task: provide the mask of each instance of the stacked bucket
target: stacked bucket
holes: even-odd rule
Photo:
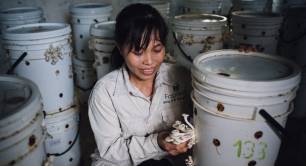
[[[168,20],[170,16],[170,3],[168,1],[164,0],[137,0],[138,3],[142,3],[151,5],[152,6],[157,9],[160,13],[165,19],[166,20]]]
[[[0,12],[0,38],[3,31],[7,28],[15,26],[27,24],[32,23],[37,23],[42,22],[44,21],[42,8],[37,7],[21,7],[17,8],[13,8],[5,9]],[[4,73],[8,70],[10,65],[9,60],[7,56],[7,54],[3,48],[0,39],[0,73]]]
[[[108,22],[97,23],[92,25],[90,29],[91,38],[90,42],[89,47],[93,50],[95,59],[94,66],[96,70],[98,80],[111,71],[111,58],[112,52],[115,47],[114,35],[115,27],[115,21],[106,21]]]
[[[302,7],[298,7],[292,8],[287,10],[283,24],[280,37],[279,44],[280,55],[288,58],[293,60],[302,67],[303,71],[302,82],[301,80],[300,88],[295,101],[295,112],[293,113],[294,117],[299,118],[306,118],[306,106],[305,102],[306,92],[306,55],[305,57],[306,51],[306,15],[305,10],[306,12],[306,6]]]
[[[1,116],[0,121],[0,165],[43,165],[46,155],[45,147],[43,143],[47,134],[43,126],[43,117],[41,96],[37,86],[31,81],[14,76],[6,76],[2,75],[0,78],[0,112]]]
[[[195,155],[196,165],[274,165],[278,152],[281,143],[280,132],[275,126],[270,126],[270,120],[266,120],[260,113],[265,112],[277,121],[280,125],[285,126],[288,115],[293,111],[292,101],[296,94],[301,75],[300,68],[293,63],[285,59],[279,57],[255,52],[245,53],[234,50],[220,50],[201,54],[194,59],[192,71],[192,75],[193,79],[192,83],[193,87],[192,99],[194,104],[194,118],[197,138],[197,143],[195,149]]]
[[[202,13],[213,14],[228,15],[229,12],[232,4],[230,0],[187,0],[183,2],[183,13]]]
[[[271,0],[233,0],[233,10],[236,11],[251,11],[262,12],[272,10],[270,9],[269,9],[272,4],[273,3],[269,4],[269,1]]]
[[[73,36],[75,55],[73,58],[74,71],[75,77],[75,83],[77,87],[78,99],[81,104],[87,104],[88,96],[92,87],[96,81],[96,73],[94,67],[93,69],[94,58],[93,54],[89,48],[88,44],[90,39],[90,26],[93,24],[110,20],[110,18],[112,11],[112,5],[105,3],[77,3],[70,7],[71,20],[73,31]]]
[[[266,53],[271,54],[276,54],[279,32],[282,22],[282,18],[279,14],[269,13],[262,13],[250,11],[237,11],[232,13],[232,35],[235,49],[243,46],[256,48],[257,51]]]
[[[207,51],[221,49],[223,46],[223,34],[226,28],[227,21],[226,17],[217,15],[209,14],[185,14],[183,15],[179,15],[174,18],[172,25],[174,34],[173,49],[174,54],[176,57],[177,63],[186,67],[187,67],[189,70],[192,64],[192,60],[200,53],[207,52]]]
[[[62,119],[70,112],[75,112],[69,115],[68,119],[73,119],[77,124],[78,111],[70,111],[75,109],[74,92],[72,65],[71,54],[72,56],[71,39],[71,30],[70,25],[61,23],[39,23],[37,24],[27,24],[6,29],[3,34],[3,41],[4,47],[8,52],[12,64],[17,61],[21,60],[20,64],[15,68],[14,73],[19,76],[27,78],[33,81],[38,87],[41,93],[43,101],[43,109],[45,113],[45,123],[47,128],[48,136],[45,142],[46,150],[49,155],[55,156],[54,161],[54,165],[76,165],[79,161],[80,154],[78,149],[80,145],[74,143],[76,139],[72,139],[69,134],[73,131],[75,132],[79,128],[66,125],[70,121]],[[53,123],[54,119],[61,121],[63,123]],[[21,55],[26,55],[23,60],[20,59]],[[77,138],[79,134],[75,134],[72,138]],[[72,145],[76,147],[77,151],[71,151],[75,148]],[[63,149],[67,149],[64,151],[60,151]]]

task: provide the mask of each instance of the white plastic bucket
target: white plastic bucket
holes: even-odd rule
[[[0,22],[2,30],[3,30],[12,26],[14,26],[32,23],[38,23],[44,21],[42,8],[37,7],[20,7],[16,8],[12,8],[1,10],[0,15]]]
[[[267,10],[267,2],[269,1],[265,0],[233,0],[233,10],[236,11],[253,11],[262,12],[266,10]]]
[[[46,154],[43,144],[42,144],[45,138],[45,131],[43,130],[42,123],[43,118],[42,109],[41,97],[37,86],[33,83],[31,81],[13,76],[0,76],[0,97],[1,95],[0,104],[1,115],[0,122],[0,165],[16,165],[20,166],[25,165],[42,165]]]
[[[4,46],[9,52],[11,63],[14,63],[25,51],[27,55],[19,65],[15,68],[14,72],[18,75],[29,79],[38,85],[43,98],[44,110],[47,114],[61,111],[71,106],[74,102],[73,79],[71,53],[72,51],[70,43],[71,42],[70,35],[71,30],[69,25],[58,23],[41,23],[37,24],[28,24],[7,29],[3,35],[4,41],[3,39]]]
[[[74,106],[62,112],[57,113],[48,115],[45,117],[45,121],[48,135],[45,142],[46,150],[49,155],[56,155],[53,162],[59,165],[73,165],[73,162],[76,166],[79,160],[80,154],[79,149],[80,151],[78,138],[79,136],[79,112],[78,108]],[[75,158],[73,160],[69,161],[72,154]]]
[[[221,2],[219,1],[191,1],[186,0],[183,4],[183,13],[199,13],[204,14],[202,13],[209,14],[221,14]]]
[[[76,4],[75,4],[70,7],[70,11],[72,19],[71,21],[73,29],[73,35],[75,46],[74,44],[76,54],[78,59],[83,60],[88,60],[86,61],[92,60],[95,58],[92,56],[88,47],[88,42],[90,38],[90,32],[89,34],[91,24],[110,20],[111,13],[112,11],[112,7],[110,4],[102,3],[78,3]]]
[[[60,156],[55,157],[52,163],[55,166],[59,165],[58,166],[62,165],[69,166],[75,166],[79,164],[81,156],[80,142],[79,140],[80,138],[78,137],[76,142],[68,152]]]
[[[306,6],[302,7],[298,7],[289,9],[284,17],[283,25],[282,25],[280,37],[279,44],[280,55],[289,58],[293,60],[297,63],[302,66],[306,66],[306,56],[305,58],[306,48],[305,46],[306,42],[306,34],[305,30],[306,26],[306,13],[305,15]]]
[[[232,0],[186,0],[185,2],[184,0],[185,7],[187,7],[189,6],[190,8],[184,11],[187,12],[191,12],[204,13],[219,14],[224,16],[228,15],[232,6]],[[189,9],[190,11],[188,11]]]
[[[7,28],[20,25],[26,24],[43,22],[44,21],[42,9],[38,7],[17,7],[19,8],[14,8],[4,9],[0,11],[0,38],[3,30]],[[10,65],[10,64],[7,57],[6,59],[6,53],[2,46],[2,42],[0,39],[0,67],[1,65],[0,73],[5,73],[8,69]]]
[[[115,21],[107,21],[109,22],[105,22],[94,24],[92,25],[90,31],[92,37],[90,42],[89,44],[94,53],[95,58],[94,67],[96,69],[97,75],[97,79],[101,78],[102,77],[106,74],[110,72],[111,68],[111,56],[112,52],[115,47],[114,35],[115,27]]]
[[[170,18],[169,17],[170,11],[170,3],[168,1],[164,0],[141,0],[139,1],[138,2],[138,3],[149,4],[158,10],[162,16],[166,19]]]
[[[194,103],[194,118],[197,143],[194,150],[196,165],[250,165],[263,166],[274,165],[280,147],[281,141],[279,138],[267,123],[262,118],[259,114],[254,115],[254,118],[250,120],[237,118],[216,113],[209,110],[198,104],[193,97]],[[290,107],[285,113],[274,117],[282,126],[285,126],[288,114],[293,110]]]
[[[232,29],[233,33],[234,47],[240,47],[240,45],[245,45],[257,48],[258,51],[271,54],[276,54],[276,50],[278,39],[280,27],[282,22],[282,18],[279,14],[271,13],[262,13],[250,11],[237,11],[232,13]]]
[[[292,112],[293,108],[292,102],[295,96],[301,77],[301,70],[296,64],[283,58],[255,52],[246,53],[233,50],[219,50],[201,54],[194,59],[192,68],[193,86],[192,100],[193,98],[197,141],[195,157],[199,165],[248,165],[253,164],[265,166],[266,165],[273,165],[277,156],[280,145],[280,139],[264,119],[259,113],[260,110],[264,110],[273,117],[284,127],[288,116]]]
[[[93,65],[96,70],[97,75],[97,79],[99,79],[103,77],[105,75],[111,71],[111,53],[106,53],[95,51],[95,61],[94,65]]]
[[[173,30],[175,34],[177,41],[173,41],[174,54],[176,57],[180,57],[182,59],[193,59],[199,54],[207,51],[221,49],[223,46],[223,33],[226,27],[226,17],[217,15],[207,14],[187,14],[181,15],[175,17],[173,21]],[[184,57],[184,55],[178,46],[180,46],[185,54],[189,57]],[[191,65],[191,62],[187,62],[187,64]]]
[[[93,67],[93,62],[91,61],[83,61],[79,60],[75,57],[73,57],[73,62],[75,78],[75,84],[80,88],[85,90],[90,89],[93,87],[96,81],[96,72],[94,68]]]
[[[6,53],[2,53],[2,55],[0,52],[0,74],[5,74],[9,69],[11,65],[10,66],[10,62],[9,58]],[[1,42],[0,40],[0,45],[2,46]],[[0,50],[2,50],[1,48]]]

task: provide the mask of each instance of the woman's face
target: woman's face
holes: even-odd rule
[[[160,66],[164,59],[165,53],[165,48],[163,44],[158,40],[155,40],[154,35],[151,35],[151,39],[149,44],[147,48],[139,50],[138,52],[133,49],[129,52],[128,48],[124,48],[123,51],[123,57],[127,66],[129,70],[130,80],[133,81],[153,81],[158,70]]]

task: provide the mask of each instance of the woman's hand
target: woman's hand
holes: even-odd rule
[[[187,143],[188,145],[188,141],[185,142],[180,144],[176,144],[170,143],[165,141],[165,139],[169,134],[170,133],[163,131],[165,132],[161,132],[158,134],[157,141],[159,146],[165,151],[169,153],[174,156],[178,155],[179,154],[187,152],[188,148]]]

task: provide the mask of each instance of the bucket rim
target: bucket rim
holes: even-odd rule
[[[24,40],[46,39],[48,38],[66,35],[70,33],[71,32],[71,28],[69,24],[63,23],[35,23],[31,24],[28,24],[12,27],[4,30],[3,35],[3,39],[10,40],[15,40],[19,41]],[[30,31],[35,31],[33,32]]]
[[[14,83],[23,84],[29,88],[31,95],[21,106],[14,110],[13,109],[14,113],[9,113],[11,114],[4,116],[1,112],[0,125],[0,126],[4,126],[9,123],[13,123],[20,120],[20,117],[24,117],[23,118],[27,117],[31,118],[28,120],[31,120],[34,115],[40,110],[42,110],[41,94],[40,93],[38,88],[36,84],[35,84],[31,81],[27,79],[22,77],[5,75],[0,75],[0,82],[9,82]]]
[[[114,35],[116,21],[107,21],[103,22],[97,23],[91,25],[90,30],[90,34],[94,37],[101,37],[110,38],[114,38],[115,34]]]
[[[223,88],[227,89],[254,92],[275,91],[285,89],[292,89],[298,85],[300,81],[301,77],[301,69],[298,65],[291,61],[281,57],[255,52],[241,52],[237,50],[228,49],[219,50],[211,51],[204,53],[200,54],[193,59],[193,64],[191,68],[191,72],[194,77],[201,83],[202,82]],[[232,78],[225,76],[209,71],[205,70],[206,71],[201,71],[198,66],[203,60],[220,56],[236,56],[234,55],[245,56],[253,56],[262,58],[274,61],[290,66],[291,70],[292,68],[291,73],[284,77],[275,79],[267,80],[248,80],[238,79]]]
[[[39,17],[42,17],[43,13],[42,8],[40,7],[33,7],[28,6],[24,7],[16,7],[12,8],[4,9],[0,11],[0,20],[3,21],[10,21],[23,19],[27,19]],[[25,12],[22,12],[23,11]]]
[[[214,14],[208,14],[200,13],[202,14],[196,13],[193,13],[189,14],[184,14],[178,15],[173,18],[172,23],[175,26],[192,26],[196,27],[201,26],[199,27],[206,26],[215,26],[220,25],[220,26],[224,25],[225,26],[227,22],[227,18],[223,16]],[[213,19],[215,19],[218,21],[210,21]],[[210,19],[211,17],[211,20],[206,20],[209,19]],[[193,20],[190,20],[191,19]]]
[[[101,14],[108,13],[112,11],[112,5],[108,3],[102,3],[86,2],[84,3],[76,3],[72,4],[69,8],[72,15],[86,15],[97,14]]]

